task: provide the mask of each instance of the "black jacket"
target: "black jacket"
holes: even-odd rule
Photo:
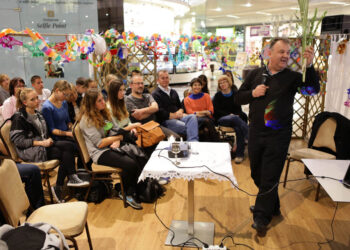
[[[237,104],[249,104],[249,114],[250,128],[256,131],[267,132],[274,132],[272,128],[265,126],[265,111],[268,106],[273,107],[274,117],[279,123],[282,128],[291,129],[292,125],[294,96],[300,87],[308,86],[313,87],[315,92],[318,93],[320,88],[318,74],[313,67],[308,68],[306,72],[306,80],[304,84],[302,81],[302,74],[286,68],[280,72],[266,78],[265,84],[269,87],[266,92],[265,96],[254,98],[252,95],[252,91],[259,85],[263,83],[263,74],[266,73],[266,67],[261,67],[250,72],[235,96],[235,100]]]
[[[36,125],[29,120],[26,110],[22,108],[11,117],[12,122],[10,133],[10,139],[14,144],[19,157],[24,161],[31,162],[37,162],[46,161],[47,159],[46,151],[45,147],[39,146],[33,146],[33,141],[40,141],[48,138],[48,132],[46,123],[44,118],[40,112],[36,111],[36,113],[40,121],[43,126],[43,134]]]
[[[336,146],[336,150],[335,154],[337,159],[350,159],[350,120],[338,113],[332,112],[322,112],[316,116],[313,124],[312,129],[311,135],[309,140],[308,147],[311,148],[315,139],[318,130],[322,123],[329,118],[335,118],[337,125],[334,137],[335,144]],[[334,153],[324,149],[318,149],[330,153]]]
[[[182,106],[178,95],[176,91],[173,89],[170,90],[170,96],[163,91],[158,87],[157,87],[152,94],[153,97],[157,103],[159,108],[158,112],[156,114],[157,120],[160,124],[169,119],[170,112],[171,113],[173,113],[177,111],[182,108]]]

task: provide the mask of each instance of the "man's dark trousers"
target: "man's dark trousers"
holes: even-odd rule
[[[278,212],[280,208],[280,204],[278,194],[278,186],[268,193],[264,194],[279,182],[286,158],[291,138],[291,129],[283,129],[266,132],[259,132],[251,128],[249,131],[249,140],[248,147],[251,171],[251,175],[256,185],[259,189],[258,197],[256,199],[253,218],[257,221],[266,225],[271,221],[272,215]]]

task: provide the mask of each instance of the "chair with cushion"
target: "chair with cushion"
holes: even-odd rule
[[[30,164],[37,165],[40,169],[43,174],[45,182],[47,185],[51,203],[53,203],[53,198],[49,177],[50,177],[49,172],[53,170],[57,167],[59,166],[59,160],[56,159],[43,162],[25,162],[21,159],[19,158],[14,144],[13,143],[10,139],[11,120],[9,119],[3,123],[0,129],[0,136],[2,140],[10,158],[16,162],[24,164]]]
[[[85,226],[88,241],[90,249],[93,249],[87,222],[88,207],[86,202],[69,202],[65,203],[46,205],[35,210],[25,221],[25,222],[34,223],[44,222],[52,225],[58,228],[62,232],[64,236],[72,242],[75,249],[78,249],[77,243],[74,238],[82,233]],[[0,192],[0,209],[7,223],[15,227],[24,222],[20,219],[23,218],[30,205],[29,201],[22,184],[20,176],[14,161],[10,159],[4,159],[0,167],[0,181],[1,185]]]
[[[290,163],[292,161],[301,161],[301,159],[336,159],[335,155],[321,151],[315,148],[326,148],[332,152],[336,153],[336,147],[334,139],[335,132],[337,125],[336,121],[332,118],[327,118],[322,124],[317,131],[316,136],[311,148],[303,148],[291,151],[287,158],[287,163],[284,181],[283,187],[287,186],[286,185],[287,179]],[[318,184],[317,189],[315,200],[317,201],[320,187],[320,184]]]
[[[120,181],[123,198],[124,207],[127,207],[123,184],[121,176],[122,176],[122,169],[118,168],[115,168],[108,166],[92,163],[90,168],[87,164],[90,162],[91,158],[88,152],[84,136],[83,135],[78,122],[76,122],[73,126],[72,132],[75,140],[76,140],[81,158],[83,161],[84,168],[91,174],[90,186],[89,184],[88,189],[84,199],[87,200],[90,191],[94,180],[109,180],[113,181],[115,179],[119,179]],[[110,174],[112,177],[106,177],[105,174]]]

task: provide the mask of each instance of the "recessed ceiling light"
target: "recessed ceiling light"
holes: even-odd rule
[[[236,19],[241,18],[239,16],[231,15],[226,15],[227,17],[236,18]]]
[[[273,14],[270,13],[257,11],[256,14],[259,14],[271,16]]]

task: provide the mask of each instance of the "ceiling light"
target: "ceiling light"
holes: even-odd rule
[[[270,13],[257,11],[256,14],[259,14],[271,16],[273,14]]]
[[[226,15],[227,17],[236,18],[236,19],[241,18],[239,16],[231,15]]]
[[[219,7],[215,9],[214,10],[219,12],[223,10]]]

